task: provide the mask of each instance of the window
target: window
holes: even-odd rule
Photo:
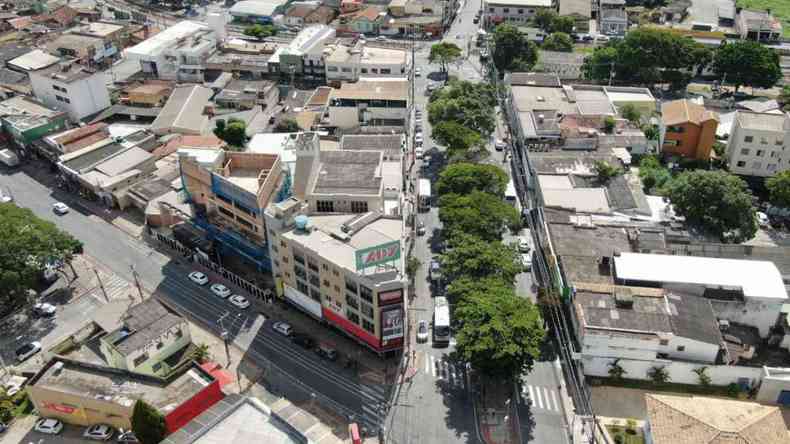
[[[316,287],[320,287],[320,280],[318,276],[314,274],[311,273],[309,276],[309,280],[310,284]]]
[[[676,126],[669,126],[668,128],[667,126],[667,131],[673,133],[683,133],[685,132],[685,128],[684,127]]]
[[[292,275],[290,274],[291,273],[286,271],[285,274],[286,278],[290,279]]]
[[[772,158],[774,158],[778,156],[778,153],[775,151],[770,151],[769,157]]]
[[[744,138],[744,142],[747,143],[752,143],[753,141],[753,136],[745,136]]]
[[[220,213],[229,218],[233,220],[235,219],[233,212],[226,209],[223,207],[219,206],[217,207]]]
[[[289,263],[289,258],[287,257],[283,257],[282,259],[283,263],[287,263],[285,264]]]
[[[337,67],[331,66],[332,67],[327,67],[327,71],[330,72],[336,72],[338,71]]]
[[[276,253],[280,252],[279,251],[278,247],[276,245],[272,244],[272,250]]]
[[[322,267],[322,270],[326,272],[327,270],[328,272],[328,266],[326,264],[322,264],[321,269]]]
[[[368,206],[367,202],[363,201],[352,201],[351,204],[351,212],[354,213],[364,213],[368,211]]]
[[[334,288],[335,292],[339,293],[341,291],[339,286],[335,285]]]
[[[312,299],[318,302],[321,302],[321,295],[319,290],[313,287],[310,287],[309,296]]]
[[[490,7],[489,10],[490,13],[494,13],[495,11],[496,10],[492,7]]]
[[[358,325],[359,325],[360,319],[359,321],[359,316],[355,313],[351,311],[347,308],[346,312],[346,316],[348,320]]]
[[[387,68],[383,68],[380,70],[380,74],[385,75],[391,74],[391,69]]]
[[[517,10],[518,14],[522,14],[524,13],[524,9],[519,9]]]
[[[341,70],[343,73],[349,73],[351,72],[351,68],[347,67],[342,67]]]
[[[783,144],[783,140],[781,139],[776,139],[775,141],[775,145],[780,146]]]
[[[505,13],[509,13],[510,11],[510,9],[508,8],[503,8],[503,12]]]
[[[154,372],[158,372],[161,368],[162,366],[161,362],[158,362],[152,365],[152,369]],[[107,417],[110,417],[112,415],[107,415]]]
[[[378,68],[371,68],[371,73],[374,74],[378,74]]]
[[[334,212],[334,202],[332,201],[317,201],[316,203],[318,213],[319,212]]]
[[[367,301],[371,303],[373,302],[372,290],[371,290],[364,286],[360,285],[360,295],[362,299]]]
[[[331,285],[329,281],[325,279],[322,281],[322,285],[326,287],[331,287]]]
[[[333,270],[333,275],[335,276],[339,276],[339,273],[337,269],[333,269],[332,272]]]
[[[760,143],[763,144],[768,144],[768,141],[766,137],[761,137]]]
[[[363,328],[369,332],[371,333],[375,333],[375,329],[374,324],[368,321],[363,319],[362,324]]]
[[[183,337],[183,333],[181,329],[180,328],[176,330],[175,335],[176,338],[179,339]]]
[[[297,279],[297,289],[302,293],[308,296],[309,292],[307,284],[302,281]]]
[[[297,266],[294,267],[294,271],[297,277],[307,280],[307,276],[305,270],[305,269],[297,265]]]
[[[749,149],[741,149],[740,153],[742,154],[740,155],[749,155],[750,151]]]
[[[308,260],[308,268],[312,271],[316,273],[320,272],[319,271],[318,265],[314,262],[312,260]]]
[[[362,74],[366,74],[368,73],[368,69],[366,68],[361,68],[360,71]]]
[[[295,262],[300,264],[305,265],[305,260],[303,255],[295,253],[294,251],[293,257]]]
[[[275,266],[275,267],[279,268],[280,265],[278,260],[274,259],[273,262]]]
[[[357,298],[347,295],[346,298],[346,304],[356,309],[359,309],[359,303]]]
[[[148,353],[144,353],[139,356],[133,360],[133,366],[136,367],[140,365],[149,359]]]
[[[745,161],[738,161],[737,164],[738,167],[745,167]]]
[[[677,346],[677,350],[678,352],[682,352],[685,351],[685,346],[679,345],[681,346]]]
[[[361,307],[360,311],[366,316],[371,319],[374,317],[374,313],[373,308],[372,306],[363,302],[362,304],[361,302]]]
[[[357,285],[356,283],[352,281],[346,280],[345,282],[345,286],[348,291],[356,295],[357,293]]]
[[[669,345],[668,344],[668,340],[664,339],[660,339],[660,340],[659,344],[663,346]]]
[[[752,165],[752,169],[757,170],[761,169],[762,167],[762,166],[761,162],[753,162]]]
[[[764,155],[765,151],[763,150],[757,150],[756,152],[756,156],[761,157]]]
[[[771,172],[775,172],[777,169],[777,164],[768,164],[766,167],[767,171]]]

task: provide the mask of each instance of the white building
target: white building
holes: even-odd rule
[[[51,108],[66,112],[73,121],[78,121],[108,108],[111,104],[105,76],[103,72],[91,70],[73,62],[62,62],[43,69],[29,72],[33,92],[36,98]]]
[[[732,128],[729,139],[727,157],[731,173],[739,175],[769,177],[790,168],[790,114],[757,113],[746,111],[737,111],[733,120]]]
[[[334,39],[336,34],[335,29],[325,25],[315,25],[304,28],[286,47],[280,47],[273,55],[269,62],[272,69],[284,74],[304,75],[306,77],[323,78],[325,74],[324,59],[324,50],[326,43]]]
[[[488,26],[494,26],[503,23],[509,23],[518,26],[526,26],[534,17],[539,9],[555,9],[555,4],[553,0],[486,0],[483,7],[484,21]]]
[[[337,128],[348,129],[373,126],[402,127],[408,122],[409,110],[409,80],[404,78],[380,79],[373,79],[361,78],[357,83],[343,83],[340,88],[333,88],[330,94],[329,115],[329,126]]]
[[[204,24],[190,21],[182,21],[148,39],[132,47],[125,50],[126,57],[140,62],[141,70],[145,73],[161,79],[174,80],[189,82],[202,82],[205,62],[216,49],[217,39],[215,32],[208,26]]]
[[[327,46],[324,52],[327,82],[349,81],[354,82],[361,77],[406,77],[409,68],[409,59],[406,51],[397,49],[387,49],[368,46],[359,40],[356,45],[350,46],[339,44]]]

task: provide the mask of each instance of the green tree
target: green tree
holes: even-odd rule
[[[132,415],[131,422],[132,430],[139,441],[143,444],[157,444],[161,442],[166,435],[166,426],[164,416],[158,411],[144,401],[140,399],[135,404]]]
[[[203,363],[209,360],[211,355],[209,346],[205,343],[201,343],[194,348],[192,352],[192,358],[199,363]]]
[[[671,180],[671,175],[668,169],[663,166],[655,156],[649,155],[641,159],[639,166],[639,176],[642,181],[644,189],[649,193],[657,193],[661,195],[665,194],[665,188]]]
[[[455,121],[443,121],[432,128],[431,134],[434,140],[439,144],[446,147],[448,156],[451,159],[459,157],[469,159],[485,157],[489,154],[486,148],[484,140],[480,134],[474,130]]]
[[[663,366],[656,366],[648,369],[647,376],[656,384],[663,384],[669,382],[671,379],[667,369]]]
[[[563,32],[555,32],[546,37],[542,45],[542,50],[550,51],[573,52],[573,41],[569,35]]]
[[[726,82],[735,85],[736,91],[742,86],[749,86],[763,88],[771,88],[782,76],[779,64],[779,55],[772,49],[764,46],[760,43],[748,40],[742,40],[734,42],[725,42],[715,52],[712,68],[717,75]]]
[[[441,72],[446,73],[448,70],[448,65],[459,60],[462,54],[462,49],[455,44],[450,42],[441,42],[431,46],[429,57],[429,62],[432,63],[439,64]]]
[[[223,119],[217,120],[213,131],[214,135],[221,139],[233,147],[239,148],[244,146],[248,138],[246,134],[246,124],[244,121],[234,118],[230,118],[227,122]]]
[[[597,46],[590,55],[584,59],[582,66],[582,73],[585,79],[603,82],[608,81],[617,62],[618,52],[616,46]]]
[[[249,36],[256,38],[261,40],[267,37],[273,36],[277,34],[277,28],[272,25],[265,25],[255,24],[244,29],[243,34]]]
[[[611,378],[617,380],[621,380],[627,372],[620,364],[620,359],[615,359],[613,362],[609,363],[608,373]]]
[[[708,367],[704,366],[692,370],[698,377],[699,384],[705,387],[709,386],[711,383],[711,377],[707,373]]]
[[[551,32],[552,25],[556,18],[558,17],[556,12],[554,10],[545,8],[540,8],[535,14],[533,20],[536,26],[542,30],[546,32]]]
[[[27,303],[27,291],[35,285],[46,265],[50,263],[58,263],[70,266],[74,254],[82,251],[82,243],[59,229],[52,223],[39,218],[28,209],[19,207],[12,203],[0,203],[0,313],[6,313]]]
[[[604,160],[598,160],[594,162],[593,170],[596,174],[598,182],[602,184],[606,183],[611,179],[623,173],[622,169],[616,166],[612,165],[608,162]]]
[[[471,235],[463,233],[451,238],[449,242],[452,247],[442,257],[443,274],[449,283],[464,276],[476,279],[484,279],[488,277],[494,277],[505,282],[513,282],[515,278],[522,270],[519,254],[516,247],[504,244],[499,241],[488,242]]]
[[[505,202],[499,197],[480,191],[474,191],[468,195],[446,194],[439,198],[439,217],[449,238],[462,233],[467,233],[488,241],[494,241],[499,240],[506,229],[517,230],[520,224],[520,216],[514,207]]]
[[[632,104],[624,104],[620,109],[620,115],[627,120],[633,123],[638,124],[641,118],[641,114],[639,110]]]
[[[512,378],[521,373],[530,369],[535,359],[540,354],[540,346],[544,338],[543,320],[537,307],[526,298],[517,297],[511,284],[489,278],[475,290],[467,292],[457,303],[454,315],[459,327],[455,330],[456,352],[464,361],[468,362],[477,370],[490,377]]]
[[[447,166],[441,173],[436,187],[438,195],[451,194],[466,195],[476,190],[486,192],[503,198],[509,180],[508,176],[502,169],[495,165],[485,164],[476,164],[463,162],[459,162]]]
[[[668,195],[676,212],[685,218],[689,224],[707,233],[718,237],[725,242],[740,242],[751,239],[757,231],[756,215],[752,203],[752,197],[745,182],[736,176],[723,171],[692,170],[683,172],[672,181],[668,188]]]
[[[452,122],[478,133],[481,137],[486,138],[492,133],[495,127],[495,109],[496,99],[495,92],[492,86],[484,84],[476,84],[466,81],[450,81],[447,86],[433,93],[428,108],[428,119],[432,126],[437,126],[443,122]]]
[[[408,257],[406,264],[406,273],[410,279],[414,279],[418,270],[422,264],[420,260],[415,256],[412,255]]]
[[[766,186],[769,192],[770,200],[771,204],[783,208],[790,208],[790,170],[785,170],[766,180]]]
[[[572,17],[568,16],[557,16],[552,19],[550,26],[550,33],[560,33],[569,34],[573,33],[575,25],[575,21]]]
[[[289,118],[279,121],[272,131],[275,133],[288,133],[299,132],[302,130],[296,120]]]
[[[604,129],[607,134],[612,134],[614,131],[616,125],[616,121],[614,117],[610,116],[606,116],[604,119]]]
[[[502,74],[506,71],[528,71],[534,66],[538,59],[537,46],[526,37],[520,33],[516,27],[508,24],[500,24],[494,29],[493,36],[494,47],[492,57],[494,63],[497,68]]]

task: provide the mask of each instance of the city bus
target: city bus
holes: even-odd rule
[[[431,184],[429,179],[421,178],[418,182],[418,211],[422,212],[429,211],[431,203]]]
[[[433,321],[433,340],[434,344],[449,344],[450,338],[450,318],[449,305],[445,297],[436,297]]]

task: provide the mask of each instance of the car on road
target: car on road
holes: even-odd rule
[[[230,303],[237,307],[241,309],[245,309],[249,307],[250,306],[250,302],[244,296],[238,295],[234,295],[229,298]]]
[[[437,282],[441,279],[441,266],[438,260],[433,259],[430,263],[429,271],[429,275],[431,280]]]
[[[502,151],[507,148],[507,144],[503,141],[498,139],[495,142],[495,149],[498,151]]]
[[[415,67],[414,73],[415,77],[420,77],[421,75],[421,70],[418,66],[416,69]]]
[[[524,271],[531,271],[532,255],[531,253],[524,253],[522,254],[521,255],[521,262],[524,269]]]
[[[763,212],[757,212],[756,214],[758,223],[760,227],[765,228],[769,226],[770,224],[770,220],[767,214]]]
[[[420,125],[421,125],[422,121],[422,117],[421,114],[415,114],[415,124]]]
[[[123,429],[120,429],[116,441],[120,443],[124,443],[133,444],[139,443],[139,441],[136,437],[132,431],[123,431]]]
[[[415,143],[419,143],[420,144],[424,142],[423,135],[423,133],[419,132],[415,134]]]
[[[417,159],[422,159],[424,154],[422,147],[416,147],[415,150],[415,155]]]
[[[64,215],[68,213],[70,209],[69,208],[65,203],[59,202],[57,202],[53,204],[53,210],[56,214],[60,215]]]
[[[188,276],[190,280],[197,284],[201,286],[208,284],[209,280],[207,276],[203,273],[198,271],[192,271]]]
[[[320,356],[326,359],[331,361],[335,361],[338,357],[337,352],[333,344],[325,343],[321,342],[315,352]]]
[[[57,419],[45,418],[41,418],[35,423],[34,430],[42,433],[54,435],[59,434],[63,428],[63,423]]]
[[[292,335],[293,331],[292,327],[286,322],[279,321],[274,323],[272,327],[274,331],[278,332],[284,336],[289,337]]]
[[[473,24],[478,24],[479,22],[479,16],[478,18],[477,16],[473,18]]]
[[[425,91],[426,95],[430,96],[437,88],[438,90],[438,85],[434,83],[428,83],[430,84],[426,85]]]
[[[33,341],[22,346],[18,348],[15,352],[16,357],[17,361],[21,363],[40,351],[41,351],[42,347],[41,343],[37,341]]]
[[[210,290],[216,295],[222,298],[226,298],[231,295],[231,291],[229,288],[224,285],[217,283],[210,285]]]
[[[418,324],[417,331],[417,335],[416,337],[418,342],[427,342],[429,335],[428,322],[425,320],[420,320]]]
[[[305,349],[310,350],[315,347],[315,340],[308,336],[300,333],[296,333],[291,336],[293,342],[298,345]]]
[[[34,315],[38,317],[54,317],[56,313],[56,308],[54,305],[47,303],[43,303],[39,302],[39,303],[34,304],[32,310]]]
[[[95,440],[105,441],[110,439],[114,433],[114,429],[110,426],[105,424],[96,424],[87,428],[83,434],[84,438]]]
[[[518,243],[519,252],[523,253],[527,253],[529,252],[531,247],[531,243],[529,238],[525,236],[521,236],[520,238],[519,236],[519,245]]]
[[[421,236],[426,234],[426,229],[425,225],[421,220],[418,224],[417,231],[418,236]]]
[[[387,41],[387,38],[383,36],[379,36],[374,39],[375,40],[380,42],[384,42]]]
[[[598,42],[608,42],[610,39],[610,37],[605,35],[600,35],[600,34],[596,36],[595,39]]]

